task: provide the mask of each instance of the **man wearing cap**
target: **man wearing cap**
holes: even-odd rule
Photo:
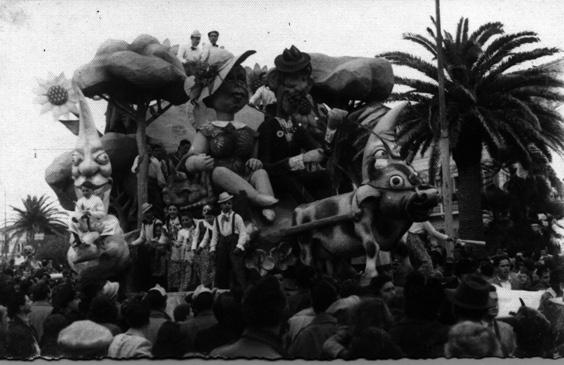
[[[215,287],[223,289],[230,289],[230,283],[234,280],[240,287],[245,288],[245,277],[242,258],[242,253],[245,249],[245,245],[247,241],[247,234],[244,222],[241,216],[232,210],[232,202],[233,196],[226,192],[222,192],[219,197],[218,203],[221,209],[221,214],[217,216],[214,222],[210,248],[210,253],[214,253],[217,249],[215,256],[215,264],[216,268],[215,279]],[[232,278],[231,269],[233,272],[234,278]]]
[[[194,30],[190,37],[191,41],[190,45],[185,44],[180,46],[178,51],[177,58],[183,63],[191,61],[199,61],[202,53],[201,49],[198,47],[201,39],[201,34],[198,30]]]
[[[210,48],[218,48],[222,49],[225,47],[221,46],[218,46],[217,43],[219,36],[219,32],[217,30],[213,30],[209,32],[208,33],[208,38],[211,44],[205,45],[205,47]]]

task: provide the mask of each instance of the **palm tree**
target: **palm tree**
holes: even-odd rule
[[[524,63],[555,54],[560,50],[553,48],[536,48],[531,50],[517,51],[522,46],[540,42],[537,34],[530,31],[508,34],[504,33],[502,24],[498,22],[484,24],[469,35],[468,19],[463,18],[459,21],[455,37],[445,31],[442,49],[444,55],[446,112],[452,156],[458,170],[459,230],[460,237],[471,239],[482,239],[481,204],[481,193],[482,183],[480,165],[484,146],[494,159],[501,159],[508,155],[526,165],[532,160],[527,146],[534,145],[550,160],[550,150],[562,151],[564,132],[562,116],[550,107],[550,103],[564,101],[564,96],[555,89],[564,86],[554,73],[539,67],[526,68]],[[380,55],[395,64],[408,67],[422,73],[428,80],[421,79],[397,77],[396,83],[410,89],[392,94],[394,100],[405,100],[413,102],[401,119],[398,131],[398,140],[403,156],[413,156],[419,151],[422,155],[431,149],[429,175],[432,183],[437,169],[439,150],[439,137],[437,68],[432,63],[410,54],[402,52],[391,52]],[[403,38],[419,44],[435,58],[437,54],[436,36],[432,28],[427,28],[430,38],[417,34],[404,34]]]
[[[27,243],[33,243],[34,234],[41,232],[47,234],[63,235],[66,230],[66,224],[62,219],[64,214],[55,207],[53,202],[49,202],[47,196],[43,195],[40,197],[28,195],[25,199],[22,199],[23,209],[11,206],[18,216],[12,220],[13,225],[9,228],[10,236],[12,237],[25,235]]]

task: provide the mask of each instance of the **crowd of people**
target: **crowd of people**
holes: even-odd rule
[[[299,264],[282,274],[268,275],[231,290],[200,284],[173,305],[166,298],[172,294],[157,283],[146,291],[125,294],[115,282],[80,284],[69,270],[60,278],[53,278],[45,268],[24,269],[5,265],[0,280],[0,353],[2,357],[21,359],[34,357],[88,359],[107,357],[118,359],[151,358],[239,358],[328,360],[333,359],[358,359],[524,357],[540,357],[556,358],[564,355],[564,336],[558,324],[547,320],[551,300],[562,301],[564,273],[559,267],[559,258],[540,252],[527,256],[518,254],[511,257],[502,252],[477,262],[464,247],[457,247],[454,260],[444,260],[440,249],[428,247],[432,262],[431,270],[424,263],[415,269],[397,253],[393,264],[379,268],[380,275],[372,279],[369,286],[360,286],[358,278],[339,280],[319,274],[312,267]],[[500,317],[497,292],[503,288],[543,291],[539,308],[523,307],[508,317]]]

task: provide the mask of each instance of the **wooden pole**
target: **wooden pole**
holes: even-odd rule
[[[440,10],[440,0],[435,0],[436,10],[436,34],[438,71],[439,97],[439,111],[440,133],[439,145],[442,174],[442,195],[444,211],[444,221],[446,234],[453,238],[454,232],[452,210],[452,184],[450,166],[450,152],[448,124],[446,118],[446,108],[444,88],[444,84],[443,43]],[[453,256],[453,242],[446,242],[446,256],[452,258]],[[478,199],[481,197],[475,197]]]
[[[147,109],[147,104],[142,102],[137,105],[137,109],[135,113],[136,127],[136,139],[138,151],[139,161],[137,176],[137,199],[138,203],[137,222],[138,229],[141,227],[142,219],[142,205],[148,201],[148,175],[149,157],[147,153],[146,130],[146,121],[145,121]]]

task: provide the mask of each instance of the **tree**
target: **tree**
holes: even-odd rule
[[[53,202],[49,202],[47,196],[43,195],[40,197],[28,195],[25,199],[22,199],[23,209],[12,206],[10,207],[16,212],[17,216],[13,221],[13,225],[9,229],[10,237],[25,235],[28,244],[33,242],[34,234],[40,232],[46,234],[64,235],[66,231],[66,223],[62,220],[63,214],[55,207]]]
[[[540,41],[536,33],[528,31],[505,35],[502,23],[495,22],[482,25],[469,35],[468,19],[461,18],[454,37],[445,30],[443,43],[446,107],[451,152],[458,171],[459,236],[469,239],[483,239],[483,230],[481,216],[481,160],[484,146],[494,160],[509,155],[526,166],[532,161],[527,146],[534,145],[550,160],[550,150],[560,151],[564,149],[563,117],[551,107],[550,103],[564,101],[564,96],[556,89],[564,86],[555,73],[540,67],[526,67],[524,63],[555,54],[560,50],[553,48],[538,48],[522,51],[518,50],[521,46],[534,44]],[[431,150],[429,178],[433,183],[439,155],[439,137],[437,68],[431,63],[413,55],[402,52],[391,52],[380,55],[395,64],[408,67],[421,73],[427,79],[396,77],[396,84],[410,88],[405,91],[393,93],[392,99],[414,102],[401,117],[397,136],[403,156],[413,156],[419,152],[423,154]],[[404,34],[403,38],[418,44],[433,56],[437,55],[436,37],[432,28],[426,28],[430,38],[417,34]]]

